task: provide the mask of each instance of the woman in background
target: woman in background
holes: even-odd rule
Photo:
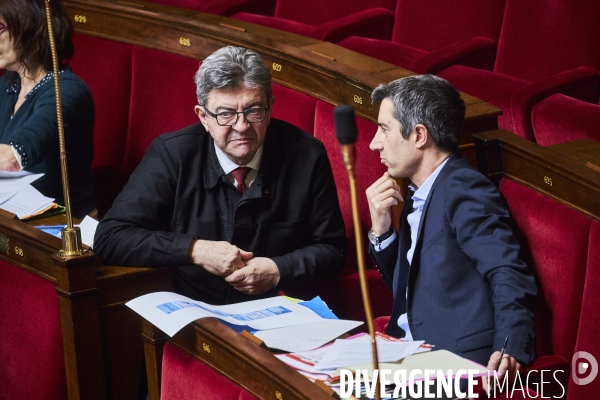
[[[0,171],[17,171],[22,170],[46,174],[32,184],[45,196],[55,198],[57,203],[64,204],[61,174],[53,66],[46,19],[44,0],[0,0],[0,67],[4,72],[0,82]],[[72,72],[66,63],[73,55],[72,35],[73,28],[59,0],[51,0],[53,26],[59,62],[62,105],[72,212],[75,217],[96,215],[91,167],[93,155],[93,137],[94,109],[92,96],[86,84]]]

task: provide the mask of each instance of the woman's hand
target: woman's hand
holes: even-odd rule
[[[20,166],[16,158],[12,148],[10,145],[0,144],[0,171],[20,171]]]

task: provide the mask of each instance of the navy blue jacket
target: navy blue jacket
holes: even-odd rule
[[[396,336],[405,336],[397,324],[397,318],[407,310],[412,335],[415,340],[421,340],[485,365],[494,351],[501,349],[507,335],[509,340],[506,352],[523,364],[529,364],[535,356],[534,302],[537,291],[535,281],[529,269],[519,258],[520,247],[513,232],[513,225],[505,200],[494,185],[464,159],[454,153],[440,172],[425,203],[417,236],[417,242],[411,266],[406,260],[406,253],[410,245],[410,227],[405,219],[412,210],[412,206],[405,208],[401,216],[401,231],[394,243],[380,252],[370,251],[385,281],[394,293],[394,307],[387,332]],[[412,200],[407,200],[406,204],[412,205]]]

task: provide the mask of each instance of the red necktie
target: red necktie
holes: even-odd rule
[[[240,195],[242,195],[246,192],[247,188],[245,182],[245,180],[248,174],[251,170],[251,168],[249,167],[239,167],[234,170],[231,173],[237,183],[237,190]]]

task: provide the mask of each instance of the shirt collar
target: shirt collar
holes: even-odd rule
[[[413,197],[413,201],[417,201],[419,200],[424,202],[427,198],[435,181],[441,170],[448,160],[448,158],[443,161],[425,181],[421,187],[417,188],[413,183],[409,184],[409,188],[414,192]]]
[[[246,166],[251,168],[255,170],[259,169],[261,163],[263,151],[263,146],[260,147],[253,158],[248,164],[244,165],[238,165],[229,159],[221,149],[213,142],[217,158],[220,165],[226,175],[235,169],[242,166]]]

